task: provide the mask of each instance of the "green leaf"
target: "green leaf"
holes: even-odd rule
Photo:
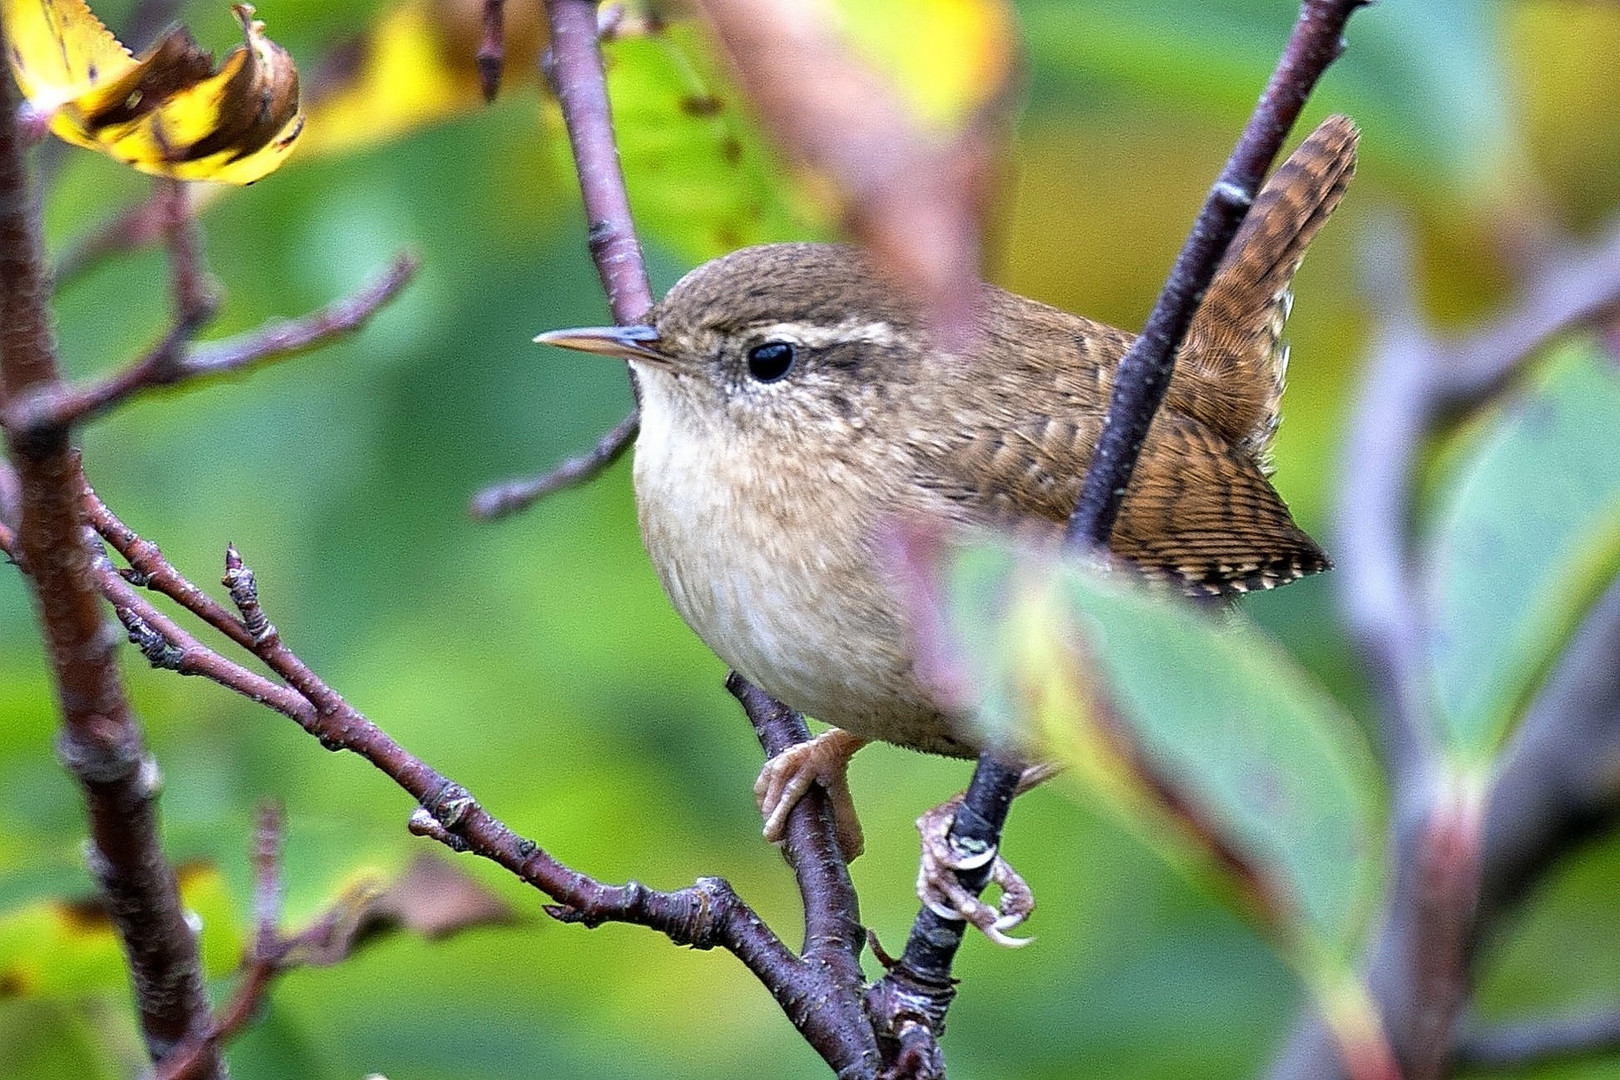
[[[1434,542],[1436,593],[1431,659],[1447,745],[1467,763],[1487,762],[1506,738],[1585,613],[1620,568],[1620,368],[1593,340],[1582,340],[1560,351],[1548,364],[1536,386],[1506,409],[1463,467],[1447,497]]]
[[[701,261],[740,247],[770,241],[827,238],[830,233],[829,211],[796,186],[791,169],[780,160],[742,108],[742,95],[723,74],[711,45],[691,22],[682,20],[641,36],[627,36],[606,44],[604,54],[621,159],[638,224],[661,243],[687,259]],[[573,170],[565,137],[553,140],[560,167]]]
[[[73,1000],[100,989],[123,989],[129,981],[123,954],[105,910],[94,897],[74,899],[58,898],[30,902],[0,913],[0,996],[52,1000]],[[182,902],[202,927],[200,945],[205,973],[215,977],[233,970],[240,960],[244,941],[228,890],[215,866],[196,861],[177,870]]]
[[[1437,0],[1428,4],[1381,4],[1360,11],[1347,23],[1345,52],[1326,74],[1319,100],[1300,127],[1301,134],[1330,109],[1350,114],[1369,134],[1369,146],[1436,188],[1450,187],[1485,195],[1509,185],[1526,165],[1510,77],[1499,44],[1500,5],[1468,0]],[[1076,86],[1106,109],[1116,100],[1138,105],[1143,96],[1233,120],[1247,116],[1272,70],[1299,8],[1266,0],[1183,0],[1149,5],[1123,0],[1077,4],[1063,0],[1026,0],[1020,7],[1031,48],[1037,102],[1046,97],[1072,111]],[[1456,107],[1434,110],[1439,99]]]
[[[1270,927],[1281,949],[1314,987],[1342,986],[1382,861],[1375,806],[1379,784],[1372,758],[1349,717],[1273,643],[1239,617],[1215,619],[1180,602],[1081,567],[1052,565],[990,544],[954,552],[943,571],[944,650],[958,666],[957,681],[978,697],[979,713],[994,737],[1033,739],[1040,755],[1058,757],[1178,866],[1203,867]]]

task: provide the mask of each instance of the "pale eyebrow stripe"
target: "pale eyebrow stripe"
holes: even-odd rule
[[[821,348],[851,341],[862,341],[889,348],[901,343],[901,337],[892,324],[884,321],[863,321],[856,319],[849,319],[832,326],[820,326],[803,323],[777,323],[758,327],[754,330],[768,339],[784,339],[811,348]]]

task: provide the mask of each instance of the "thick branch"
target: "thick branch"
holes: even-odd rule
[[[80,469],[64,428],[20,433],[8,426],[5,437],[19,477],[21,511],[16,540],[29,573],[64,724],[58,752],[84,793],[91,831],[86,855],[126,954],[148,1053],[157,1060],[190,1034],[211,1024],[194,934],[185,919],[174,872],[159,843],[156,815],[158,773],[124,693],[91,568],[92,556],[79,515]],[[49,323],[41,250],[16,121],[18,98],[8,74],[0,73],[0,394],[7,409],[21,399],[58,393],[61,385]],[[216,1078],[226,1073],[217,1054],[211,1054],[202,1075]],[[0,24],[0,54],[4,54],[4,27]]]

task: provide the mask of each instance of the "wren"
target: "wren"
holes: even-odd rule
[[[779,840],[787,811],[814,779],[835,795],[845,845],[858,851],[859,835],[842,781],[849,755],[871,738],[946,756],[976,756],[972,733],[932,703],[914,671],[907,615],[891,591],[880,542],[887,523],[901,516],[1060,533],[1074,507],[1106,413],[1115,371],[1134,335],[986,285],[980,288],[977,334],[963,353],[936,349],[918,309],[853,247],[786,242],[736,251],[692,270],[646,316],[645,325],[555,331],[537,341],[628,359],[641,384],[641,428],[635,448],[634,483],[644,544],[675,609],[725,663],[779,700],[836,728],[772,761],[760,779],[767,837]],[[1291,305],[1290,283],[1307,247],[1337,205],[1354,170],[1357,129],[1344,117],[1330,117],[1274,173],[1255,202],[1195,316],[1125,497],[1110,546],[1117,557],[1192,594],[1223,595],[1280,585],[1328,567],[1323,551],[1298,526],[1267,479],[1287,356],[1280,334]]]

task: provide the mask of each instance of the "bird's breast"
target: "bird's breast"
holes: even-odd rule
[[[951,724],[925,700],[913,674],[909,628],[889,586],[875,543],[884,493],[837,455],[811,455],[748,446],[745,440],[684,429],[647,386],[634,469],[639,521],[646,549],[676,611],[723,661],[779,700],[814,717],[862,735],[938,753],[969,754],[973,750],[951,734]]]

